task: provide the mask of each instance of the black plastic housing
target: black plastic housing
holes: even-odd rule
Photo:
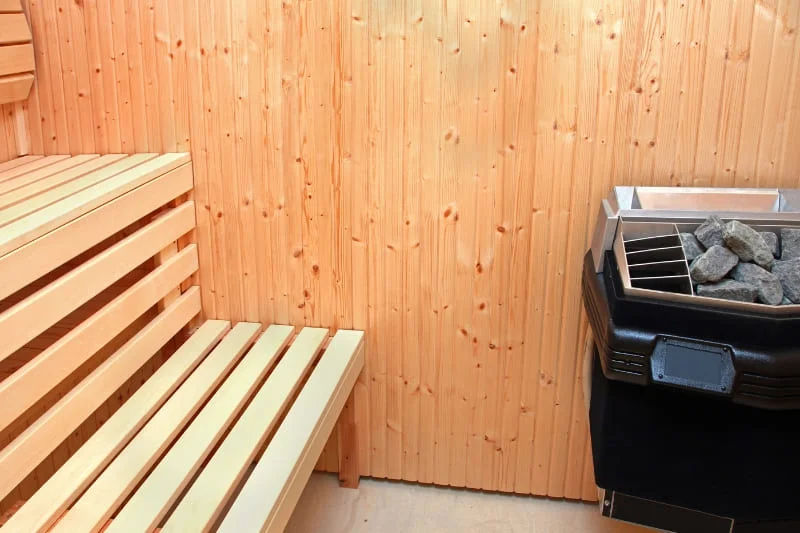
[[[666,340],[706,345],[707,349],[727,352],[732,365],[729,386],[722,382],[720,387],[683,386],[688,390],[731,400],[735,403],[767,409],[800,409],[800,316],[779,316],[697,305],[690,305],[655,299],[630,297],[625,295],[613,252],[605,252],[603,272],[596,274],[590,251],[585,257],[582,284],[583,300],[599,352],[603,373],[609,379],[641,385],[682,386],[653,374],[653,357]]]
[[[703,397],[672,388],[649,387],[608,379],[601,369],[599,353],[594,351],[590,408],[591,441],[596,482],[600,487],[645,499],[734,519],[738,522],[756,522],[749,531],[800,531],[797,522],[784,522],[800,520],[800,506],[797,502],[797,480],[800,476],[800,410],[788,411],[766,410],[732,403],[725,398]],[[679,531],[708,531],[694,528]],[[639,523],[652,523],[628,518]]]

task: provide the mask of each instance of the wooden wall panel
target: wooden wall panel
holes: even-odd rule
[[[589,499],[595,498],[579,367],[586,326],[579,294],[580,269],[599,199],[615,184],[800,186],[800,59],[798,3],[790,0],[688,2],[668,0],[411,0],[269,1],[197,0],[81,2],[27,0],[36,45],[37,81],[25,109],[32,153],[191,150],[195,169],[204,305],[209,317],[367,329],[368,365],[355,390],[363,474],[431,483]],[[17,141],[0,142],[0,160],[13,153]],[[15,131],[4,107],[1,132]]]

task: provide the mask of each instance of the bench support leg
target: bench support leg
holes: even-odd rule
[[[338,439],[338,463],[340,486],[347,488],[358,488],[360,478],[358,470],[358,435],[355,416],[354,393],[352,391],[346,402],[342,411],[337,425]]]

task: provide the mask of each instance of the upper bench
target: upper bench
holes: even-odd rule
[[[25,156],[0,165],[0,301],[11,294],[163,205],[165,198],[174,198],[191,190],[193,185],[189,154],[164,154],[49,156]]]

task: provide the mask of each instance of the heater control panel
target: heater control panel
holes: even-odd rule
[[[651,378],[653,382],[686,389],[695,390],[730,396],[732,392],[735,376],[732,355],[728,347],[689,340],[666,337],[659,337],[651,358]]]

